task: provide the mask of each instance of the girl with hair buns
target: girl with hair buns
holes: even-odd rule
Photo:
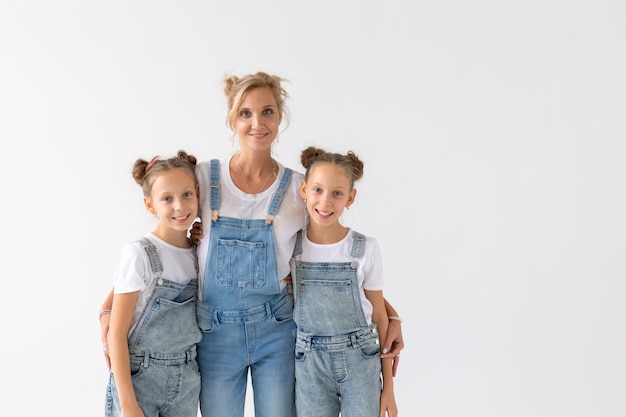
[[[196,158],[180,150],[175,158],[163,159],[155,158],[149,162],[140,158],[135,162],[132,172],[134,179],[143,189],[145,208],[160,220],[155,230],[136,241],[123,246],[121,260],[114,276],[114,292],[111,309],[100,312],[101,317],[110,314],[108,338],[103,350],[110,356],[111,371],[107,391],[105,409],[105,416],[144,417],[172,416],[183,417],[196,417],[198,412],[200,378],[196,357],[196,344],[203,338],[197,324],[195,303],[197,291],[198,266],[195,248],[187,237],[187,232],[198,215],[198,183],[195,173]]]
[[[340,218],[344,210],[354,203],[357,191],[353,184],[363,176],[363,162],[351,151],[346,154],[332,153],[310,146],[301,153],[301,161],[306,171],[299,190],[310,217],[309,226],[298,233],[290,269],[294,282],[295,307],[294,320],[297,326],[296,347],[296,409],[299,417],[376,417],[383,416],[396,417],[398,413],[394,395],[391,358],[380,359],[380,348],[386,341],[389,321],[383,296],[383,281],[382,258],[377,240],[363,235],[341,224]]]

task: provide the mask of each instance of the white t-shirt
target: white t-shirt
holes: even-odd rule
[[[292,255],[297,232],[308,223],[308,215],[302,198],[300,194],[300,185],[303,177],[301,173],[294,171],[278,211],[273,220],[274,239],[276,250],[278,276],[280,280],[280,290],[286,286],[284,279],[290,272],[289,261]],[[227,217],[242,219],[266,219],[270,202],[278,187],[285,170],[284,166],[278,163],[279,170],[276,178],[269,188],[261,193],[254,195],[248,194],[236,187],[230,176],[229,165],[232,155],[220,161],[220,202],[219,215]],[[202,281],[208,254],[211,220],[210,191],[210,161],[204,161],[197,164],[196,171],[200,187],[200,216],[202,220],[204,236],[198,248],[198,255],[200,270],[200,288],[202,288]],[[201,289],[198,296],[202,299]]]
[[[358,258],[357,276],[361,301],[364,313],[368,324],[371,324],[371,316],[374,308],[365,295],[365,290],[374,291],[383,290],[383,275],[382,256],[378,242],[375,238],[370,237],[366,237],[364,249],[362,257]],[[351,262],[355,260],[351,254],[353,244],[352,235],[354,231],[350,229],[345,238],[336,243],[328,244],[317,244],[310,241],[306,236],[306,230],[303,231],[302,242],[302,253],[299,259],[303,262]],[[292,275],[296,280],[295,269],[295,263],[293,259],[291,262],[292,270]],[[297,298],[297,293],[293,296]]]
[[[121,253],[121,260],[113,278],[114,282],[114,293],[119,294],[139,291],[129,333],[133,330],[145,308],[148,300],[155,288],[156,276],[152,269],[147,253],[142,244],[138,242],[130,242],[123,247]],[[180,248],[167,243],[152,233],[144,235],[156,248],[163,270],[161,277],[171,281],[184,284],[197,277],[193,248]]]

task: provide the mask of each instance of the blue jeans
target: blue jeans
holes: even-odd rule
[[[254,397],[255,417],[295,417],[295,377],[294,362],[295,324],[293,320],[293,296],[285,290],[265,304],[248,310],[224,312],[213,309],[202,303],[198,303],[198,317],[201,328],[205,330],[203,339],[198,346],[198,363],[200,368],[202,386],[200,400],[200,406],[203,417],[243,417],[248,373],[250,372]]]

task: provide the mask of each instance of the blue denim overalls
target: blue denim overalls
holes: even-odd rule
[[[209,237],[209,250],[203,281],[202,302],[198,302],[198,322],[204,334],[198,352],[202,383],[200,406],[203,417],[243,417],[249,368],[254,392],[255,417],[295,417],[294,379],[294,359],[295,327],[293,320],[293,299],[291,284],[281,292],[277,270],[272,219],[277,212],[293,172],[286,168],[270,204],[267,219],[240,219],[216,215],[220,199],[220,166],[218,160],[211,160],[211,209],[214,214]]]
[[[196,345],[202,338],[196,319],[196,310],[197,278],[191,279],[186,285],[161,278],[163,269],[155,247],[147,238],[139,240],[144,246],[153,270],[157,277],[155,288],[135,328],[129,336],[129,347],[132,381],[138,403],[146,417],[197,417],[200,388],[200,376],[196,359]],[[113,375],[111,372],[107,392],[105,416],[120,416],[120,406]],[[196,256],[196,271],[198,269]]]
[[[298,327],[295,352],[296,360],[296,405],[298,417],[337,417],[341,411],[341,417],[378,417],[380,412],[381,376],[380,346],[375,323],[368,325],[362,307],[357,276],[357,268],[366,240],[364,236],[354,231],[351,262],[301,262],[298,257],[302,252],[302,231],[299,231],[294,249],[296,297],[294,319]]]

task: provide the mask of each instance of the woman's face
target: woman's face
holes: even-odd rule
[[[249,91],[245,94],[238,110],[235,125],[236,134],[239,138],[242,147],[250,148],[254,150],[258,150],[270,148],[277,135],[282,118],[273,95],[270,89],[266,87],[258,87]]]

